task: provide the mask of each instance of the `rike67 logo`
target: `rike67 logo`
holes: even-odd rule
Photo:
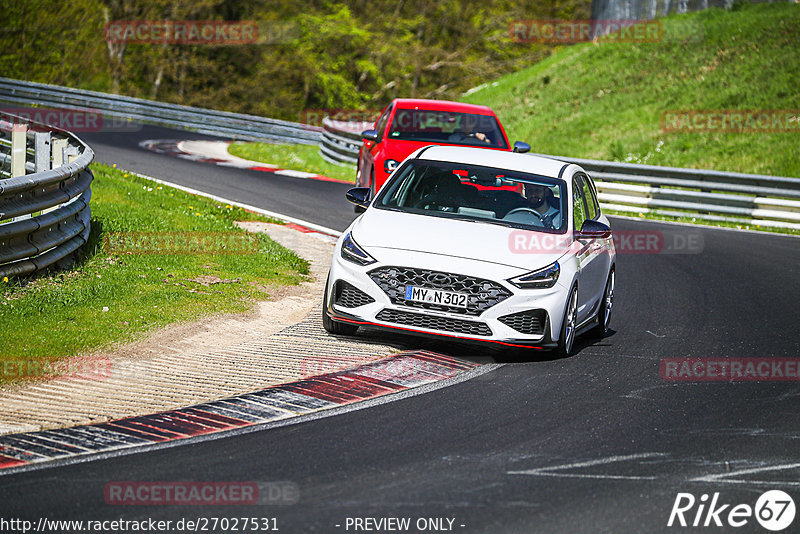
[[[784,530],[791,525],[794,520],[796,512],[795,504],[791,496],[780,490],[771,490],[760,495],[753,506],[746,503],[733,504],[725,502],[717,491],[711,496],[703,493],[698,500],[692,493],[678,493],[673,505],[668,521],[667,526],[690,527],[720,527],[739,528],[752,523],[753,519],[765,529],[776,532]]]

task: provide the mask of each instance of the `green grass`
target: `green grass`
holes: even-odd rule
[[[274,165],[287,169],[310,172],[354,183],[356,176],[356,170],[355,165],[339,165],[328,162],[319,154],[319,147],[315,145],[285,144],[255,143],[236,142],[229,145],[228,151],[232,154],[242,158]]]
[[[241,209],[172,189],[101,164],[92,164],[95,179],[92,185],[92,230],[90,240],[73,270],[52,272],[20,280],[0,281],[0,364],[13,365],[29,361],[49,362],[141,338],[147,333],[169,324],[192,321],[217,313],[242,312],[252,308],[256,300],[268,298],[270,289],[280,285],[299,283],[308,272],[307,262],[262,234],[257,234],[252,252],[245,254],[131,254],[109,250],[105,243],[110,236],[133,232],[188,232],[233,234],[243,239],[255,239],[234,225],[235,220],[270,220]],[[206,286],[195,280],[202,276],[214,276],[232,283],[218,283]],[[0,373],[0,381],[13,379],[13,372]]]
[[[787,3],[737,5],[737,10],[712,9],[663,19],[664,39],[655,43],[583,43],[560,48],[550,58],[513,74],[505,76],[464,97],[463,101],[491,106],[503,122],[511,141],[523,140],[531,144],[533,152],[594,159],[787,176],[800,176],[800,128],[793,133],[661,133],[660,118],[665,110],[800,110],[800,5]]]

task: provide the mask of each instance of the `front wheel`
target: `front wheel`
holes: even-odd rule
[[[598,312],[598,325],[594,327],[592,333],[597,337],[602,338],[608,335],[610,319],[613,306],[613,302],[615,283],[615,272],[613,268],[609,273],[603,297]]]
[[[573,287],[569,295],[558,342],[556,352],[561,357],[567,357],[571,355],[574,343],[577,323],[577,287]]]
[[[350,336],[355,334],[359,326],[332,320],[327,312],[328,306],[328,291],[329,287],[327,281],[323,298],[322,317],[322,322],[324,330],[332,334]]]

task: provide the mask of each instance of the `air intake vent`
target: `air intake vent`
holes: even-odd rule
[[[487,325],[481,322],[463,320],[422,314],[389,309],[384,309],[377,315],[377,319],[381,321],[427,329],[434,330],[479,336],[491,336],[492,332]]]
[[[345,281],[340,281],[336,282],[335,291],[335,298],[334,302],[338,306],[349,308],[355,308],[374,302],[374,299],[362,291]]]
[[[497,319],[502,323],[519,332],[524,334],[535,335],[542,335],[544,332],[544,328],[546,316],[545,310],[540,309],[536,309],[503,316]]]

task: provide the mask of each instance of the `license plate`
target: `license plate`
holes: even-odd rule
[[[405,295],[405,299],[409,301],[436,304],[465,308],[467,307],[467,295],[459,293],[413,286],[406,286]]]

